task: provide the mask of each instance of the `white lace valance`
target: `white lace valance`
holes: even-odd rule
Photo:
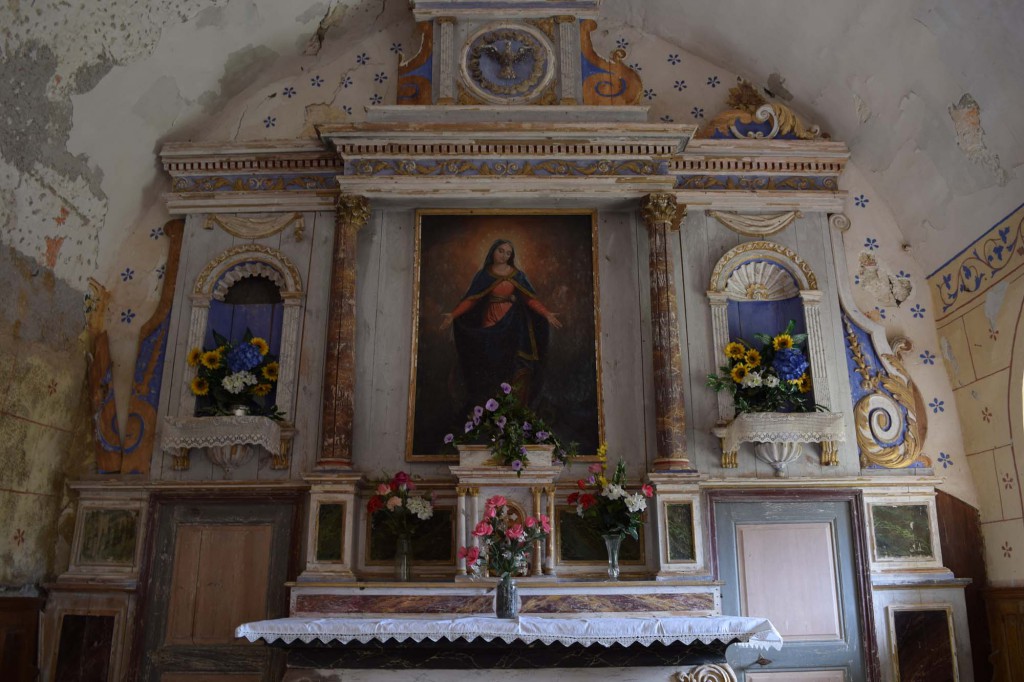
[[[608,646],[659,643],[666,644],[739,640],[740,645],[760,649],[781,648],[783,639],[768,619],[724,616],[699,617],[665,616],[644,616],[634,617],[584,615],[573,617],[520,616],[516,619],[499,619],[493,616],[442,618],[411,617],[407,618],[286,618],[247,623],[236,628],[235,636],[254,642],[261,638],[270,643],[279,640],[287,644],[297,640],[307,643],[318,640],[326,644],[333,642],[405,641],[476,640],[492,641],[496,639],[509,643],[514,641]]]
[[[759,412],[755,413],[742,413],[726,426],[714,429],[714,434],[722,439],[722,452],[735,452],[741,443],[748,442],[776,443],[787,442],[805,443],[814,442],[845,442],[845,428],[843,414],[826,412],[794,413]]]
[[[237,445],[259,445],[272,455],[281,455],[281,430],[278,422],[264,416],[216,416],[206,417],[165,418],[161,440],[161,449],[166,452],[173,452],[181,448],[210,448]]]

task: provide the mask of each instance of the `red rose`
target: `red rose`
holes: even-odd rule
[[[577,482],[578,488],[581,490],[585,490],[587,486],[586,480],[580,479]]]
[[[367,513],[372,514],[380,510],[385,506],[381,498],[377,496],[373,496],[369,501],[367,505]]]
[[[410,478],[408,474],[403,471],[398,471],[394,476],[392,480],[393,485],[399,486],[404,485],[408,483]]]
[[[653,488],[650,484],[646,484],[642,486],[641,490],[644,496],[648,498],[652,497],[654,492]]]
[[[579,496],[579,502],[585,510],[596,504],[597,500],[593,494],[585,493]]]
[[[576,504],[578,500],[580,493],[578,492],[574,492],[568,496],[567,501],[570,504]]]

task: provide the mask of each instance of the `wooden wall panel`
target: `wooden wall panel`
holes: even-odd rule
[[[1018,682],[1024,678],[1024,588],[993,588],[986,591],[985,596],[988,609],[988,621],[992,637],[991,643],[992,649],[991,660],[995,669],[992,679],[996,682]]]
[[[971,578],[971,584],[965,587],[965,598],[975,680],[991,680],[993,673],[990,657],[992,650],[983,594],[988,582],[983,552],[978,550],[983,546],[979,513],[977,509],[953,496],[937,490],[936,506],[941,552],[944,565],[952,571],[957,578]]]
[[[768,617],[787,641],[811,641],[840,640],[842,636],[839,589],[836,583],[837,570],[832,529],[828,522],[805,523],[737,525],[737,545],[742,613]]]

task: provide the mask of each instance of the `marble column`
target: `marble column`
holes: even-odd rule
[[[677,231],[687,208],[676,203],[675,195],[668,193],[646,195],[641,204],[641,213],[649,234],[649,259],[656,425],[657,455],[653,463],[653,471],[675,471],[692,470],[685,451],[685,413],[683,397],[683,378],[680,335],[677,313],[675,288],[668,233]]]
[[[369,202],[363,196],[343,195],[338,200],[330,289],[327,331],[327,349],[324,374],[324,388],[322,426],[322,442],[317,464],[318,468],[352,469],[352,450],[355,370],[355,333],[356,245],[358,232],[366,223],[370,214]]]

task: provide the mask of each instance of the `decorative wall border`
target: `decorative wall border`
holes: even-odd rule
[[[971,244],[927,277],[937,307],[941,310],[941,314],[936,316],[936,321],[940,322],[985,293],[993,286],[1017,270],[1024,262],[1024,203],[1022,203]]]

